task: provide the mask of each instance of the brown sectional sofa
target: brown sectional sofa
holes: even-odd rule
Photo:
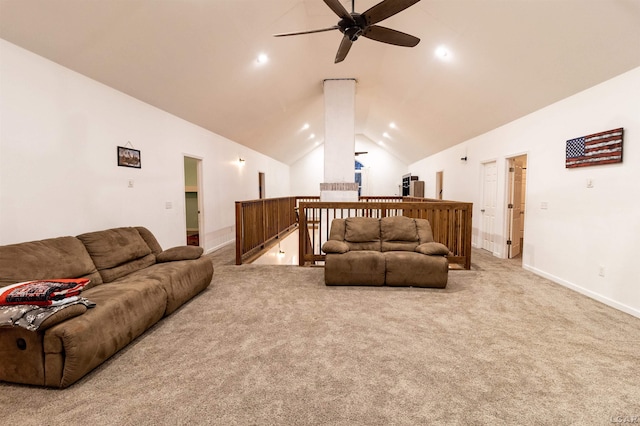
[[[325,285],[334,285],[411,286],[424,287],[445,288],[448,280],[448,261],[446,256],[450,253],[447,247],[434,241],[430,225],[427,219],[415,219],[401,216],[378,218],[355,217],[332,220],[329,239],[321,248],[326,253],[325,270]]]
[[[0,286],[29,280],[67,278],[89,278],[91,281],[80,295],[97,305],[90,309],[81,304],[73,305],[58,312],[45,320],[35,332],[18,326],[0,327],[0,381],[63,388],[74,383],[121,349],[153,325],[209,286],[213,275],[213,266],[210,260],[201,257],[201,247],[177,247],[163,251],[153,234],[144,227],[126,227],[88,233],[73,237],[69,236],[4,246],[0,246]]]

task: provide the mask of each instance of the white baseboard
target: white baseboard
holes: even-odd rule
[[[638,318],[640,318],[640,310],[634,308],[582,287],[533,267],[523,264],[523,268],[536,274],[577,292],[619,310]]]
[[[235,240],[229,240],[211,248],[205,251],[205,254],[209,254],[218,250],[228,245],[236,243],[235,242]]]

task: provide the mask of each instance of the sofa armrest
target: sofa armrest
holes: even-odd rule
[[[450,250],[443,244],[435,242],[429,242],[418,245],[415,250],[416,252],[427,255],[440,255],[445,256],[450,254]]]
[[[349,251],[349,246],[345,242],[333,240],[327,240],[322,246],[322,251],[328,254],[343,254]]]
[[[157,254],[156,259],[158,263],[168,262],[173,261],[188,260],[199,259],[203,252],[203,247],[193,246],[178,246],[165,250],[161,253]]]

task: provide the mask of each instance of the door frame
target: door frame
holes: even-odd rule
[[[204,211],[204,202],[203,177],[202,179],[203,171],[203,164],[204,158],[199,156],[183,153],[183,165],[186,158],[188,158],[196,161],[196,188],[198,207],[198,226],[199,246],[204,248],[204,220],[205,216]],[[185,204],[183,214],[183,218],[185,241],[186,239],[187,232],[186,221],[186,202]],[[186,187],[186,175],[183,167],[182,166],[183,174],[183,179],[182,184]]]
[[[441,170],[436,172],[435,187],[435,198],[441,200],[443,200],[443,178],[444,170]]]
[[[511,186],[511,176],[509,172],[510,161],[522,156],[526,157],[527,170],[529,168],[530,160],[528,151],[514,154],[505,157],[505,182],[504,214],[503,232],[505,236],[503,240],[503,248],[504,258],[508,259],[510,254],[508,241],[510,237],[511,217],[508,205],[509,205]],[[525,178],[522,190],[524,191],[525,207],[526,211],[528,193],[527,195],[528,178]],[[520,247],[521,258],[524,258],[524,247]],[[527,216],[525,213],[525,222],[526,224]],[[524,224],[523,226],[523,233],[524,231]]]
[[[264,172],[260,172],[259,170],[258,175],[258,189],[259,195],[258,199],[262,199],[266,198],[266,173]]]

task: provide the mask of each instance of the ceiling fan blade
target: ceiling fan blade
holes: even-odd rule
[[[275,37],[291,36],[296,35],[315,33],[335,30],[340,28],[337,25],[332,27],[321,29],[311,30],[296,32],[282,33],[272,35]]]
[[[331,8],[334,13],[341,18],[354,22],[353,18],[340,2],[339,0],[324,0],[325,4],[330,8]]]
[[[420,39],[412,35],[381,26],[374,25],[369,27],[363,32],[362,36],[374,40],[385,43],[399,46],[412,47],[416,46],[420,41]]]
[[[345,35],[342,40],[339,47],[334,63],[338,63],[343,61],[346,57],[353,43],[347,35]]]
[[[420,1],[421,0],[384,0],[361,14],[365,17],[366,25],[373,25],[398,13]]]

